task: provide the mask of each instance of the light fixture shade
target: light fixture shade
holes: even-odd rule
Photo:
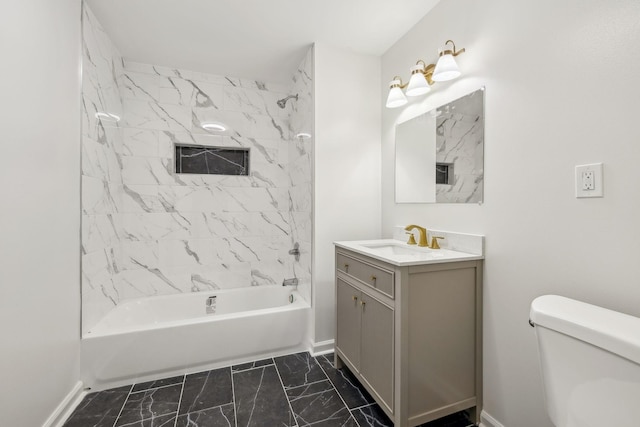
[[[406,96],[417,96],[425,94],[431,90],[426,79],[423,73],[424,67],[421,65],[417,65],[411,68],[412,73],[406,91]]]
[[[387,108],[396,108],[406,104],[408,102],[405,96],[400,87],[402,81],[398,80],[394,80],[390,82],[390,89],[387,100],[386,105]]]
[[[432,80],[441,82],[451,80],[456,78],[461,75],[460,70],[452,54],[445,54],[441,55],[436,65],[432,78]]]

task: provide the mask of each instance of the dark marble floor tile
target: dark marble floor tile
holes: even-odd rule
[[[374,402],[374,400],[349,370],[345,367],[339,370],[335,369],[333,363],[333,354],[329,357],[325,356],[316,357],[319,363],[331,381],[338,392],[344,400],[349,409],[351,409],[369,404]]]
[[[296,426],[295,419],[289,408],[289,404],[283,389],[275,365],[239,372],[233,374],[233,380],[235,396],[237,427],[247,427]]]
[[[459,412],[421,425],[418,427],[473,427],[476,425],[470,421],[466,413],[464,412]]]
[[[77,407],[67,421],[65,422],[64,427],[112,427],[122,408],[129,393],[131,386],[117,388],[88,394]]]
[[[181,383],[184,379],[184,375],[183,375],[152,381],[136,384],[133,387],[132,392],[136,392],[165,386]]]
[[[172,413],[170,414],[164,415],[146,419],[127,424],[122,425],[122,427],[174,427],[176,419],[176,413]]]
[[[168,386],[130,394],[117,421],[116,426],[121,426],[177,412],[181,392],[182,388],[182,384]]]
[[[179,415],[211,408],[216,407],[233,402],[233,393],[230,368],[223,368],[189,375],[186,376],[179,411]]]
[[[316,382],[327,378],[326,376],[314,358],[307,352],[300,353],[274,358],[275,363],[282,380],[283,384],[286,388],[299,386]]]
[[[235,418],[234,405],[232,404],[225,405],[200,411],[193,412],[179,416],[177,420],[176,427],[235,427]]]
[[[362,407],[351,411],[353,415],[360,427],[393,427],[393,424],[382,410],[377,404]]]
[[[274,364],[273,359],[274,358],[267,358],[269,359],[264,359],[257,361],[232,366],[232,371],[235,372],[246,370],[269,365]]]
[[[352,417],[349,411],[335,390],[332,384],[327,380],[326,380],[298,387],[286,389],[286,392],[297,421],[299,427],[303,427],[311,425],[318,426],[345,426]]]

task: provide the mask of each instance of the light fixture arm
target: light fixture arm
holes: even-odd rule
[[[448,40],[445,42],[445,46],[450,43],[453,47],[453,50],[444,50],[440,52],[439,56],[444,56],[442,55],[450,54],[455,57],[459,55],[460,54],[465,52],[465,48],[459,49],[461,50],[456,50],[456,48],[455,44],[452,40]]]
[[[396,75],[397,76],[394,76],[392,80],[396,80],[400,82],[401,83],[397,86],[401,89],[405,89],[408,85],[408,82],[404,83],[403,82],[401,77]]]
[[[435,83],[432,79],[433,72],[435,68],[435,64],[430,64],[428,65],[421,59],[416,62],[416,65],[422,63],[424,68],[423,67],[422,73],[424,76],[429,85],[433,85]]]

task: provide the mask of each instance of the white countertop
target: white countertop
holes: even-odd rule
[[[483,254],[470,253],[447,249],[432,249],[415,245],[409,245],[405,242],[393,239],[380,239],[378,240],[346,241],[333,242],[335,246],[345,249],[397,266],[409,266],[452,262],[484,259]]]

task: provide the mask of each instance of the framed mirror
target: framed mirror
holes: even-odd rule
[[[484,87],[440,107],[396,125],[395,144],[395,203],[483,203],[484,165]]]

